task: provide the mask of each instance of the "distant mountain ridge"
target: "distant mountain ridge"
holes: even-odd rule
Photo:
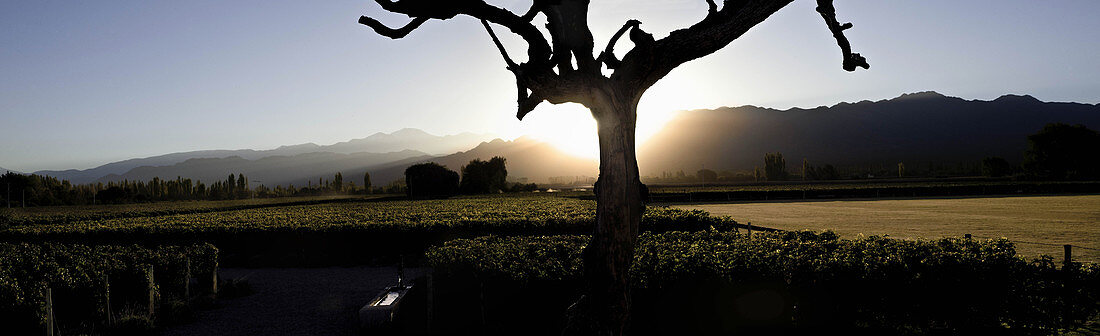
[[[293,156],[310,153],[325,152],[341,154],[366,153],[383,153],[400,152],[408,150],[417,151],[418,155],[439,154],[448,154],[468,149],[493,137],[487,134],[462,133],[454,135],[436,136],[417,129],[406,128],[388,134],[379,132],[365,138],[357,139],[325,146],[312,143],[284,146],[269,150],[206,150],[175,153],[143,158],[138,158],[109,163],[98,167],[82,170],[73,169],[60,171],[48,170],[37,171],[35,174],[52,176],[78,184],[96,181],[111,175],[123,175],[138,167],[157,167],[170,166],[192,159],[226,158],[237,157],[246,160],[255,160],[276,156]]]
[[[691,174],[702,167],[719,170],[751,169],[762,165],[763,153],[782,152],[790,170],[795,170],[804,158],[814,165],[830,164],[837,165],[976,161],[989,156],[999,156],[1018,163],[1026,146],[1026,137],[1052,121],[1083,125],[1100,130],[1100,104],[1062,103],[1043,102],[1027,95],[1006,95],[990,101],[960,99],[929,91],[902,95],[892,99],[839,104],[808,109],[796,108],[785,110],[747,106],[681,112],[639,148],[638,157],[642,175],[659,176],[661,172],[684,171]],[[472,159],[505,156],[510,178],[526,178],[531,182],[544,183],[552,177],[597,176],[598,160],[575,157],[549,144],[523,137],[508,141],[470,133],[438,137],[413,128],[323,146],[310,143],[267,150],[220,150],[185,152],[121,161],[86,170],[50,171],[35,172],[80,183],[184,177],[209,182],[223,179],[229,174],[243,173],[253,180],[269,186],[293,184],[300,187],[341,172],[345,180],[360,183],[363,172],[370,172],[375,186],[402,179],[405,167],[420,162],[438,162],[457,172]]]
[[[1057,122],[1083,124],[1092,129],[1100,129],[1100,104],[1042,102],[1028,95],[1005,95],[990,101],[966,100],[929,91],[902,95],[892,99],[839,104],[808,109],[796,108],[781,110],[752,106],[729,107],[682,112],[640,147],[638,154],[641,174],[653,176],[682,170],[690,174],[704,167],[712,169],[750,169],[762,165],[764,153],[782,152],[790,169],[796,169],[804,158],[814,165],[828,164],[906,163],[976,161],[989,156],[999,156],[1018,163],[1026,147],[1026,136],[1035,133],[1048,123]]]
[[[136,181],[146,181],[156,177],[164,179],[173,179],[178,176],[209,183],[227,178],[229,174],[243,174],[257,185],[261,184],[269,186],[284,185],[306,186],[312,183],[317,183],[318,179],[332,180],[334,175],[339,172],[343,175],[345,181],[362,184],[363,173],[375,168],[390,163],[410,159],[427,159],[433,157],[420,151],[405,150],[405,151],[385,153],[355,153],[349,154],[326,152],[315,152],[286,156],[280,155],[254,159],[248,159],[237,156],[222,158],[194,158],[168,166],[146,166],[135,168],[123,174],[112,174],[96,180],[95,182],[108,182],[125,180]]]
[[[17,174],[21,174],[21,172],[15,170],[3,168],[4,167],[0,167],[0,174],[5,174],[8,172],[16,173]]]
[[[371,172],[373,178],[384,183],[404,178],[404,171],[409,165],[426,162],[434,162],[460,173],[462,167],[474,159],[488,160],[495,156],[505,157],[509,179],[526,178],[528,182],[545,183],[552,177],[567,176],[585,176],[594,177],[598,175],[598,160],[582,158],[568,154],[550,144],[526,137],[520,137],[511,141],[498,139],[480,144],[470,150],[440,157],[410,159],[391,163]]]

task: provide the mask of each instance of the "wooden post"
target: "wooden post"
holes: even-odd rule
[[[215,294],[215,297],[218,291],[218,265],[217,261],[215,261],[212,273],[212,282],[211,293]]]
[[[1062,304],[1063,308],[1062,318],[1063,322],[1067,322],[1071,319],[1073,308],[1071,305],[1071,298],[1075,289],[1071,283],[1072,279],[1072,270],[1071,266],[1072,258],[1072,245],[1068,244],[1064,244],[1064,262],[1062,271],[1063,281],[1062,292],[1063,300]]]
[[[108,326],[113,325],[113,316],[111,308],[110,292],[109,275],[105,274],[104,277],[105,302],[105,310]]]
[[[46,336],[55,336],[55,319],[53,306],[52,293],[52,289],[48,287],[46,289]]]
[[[969,234],[965,234],[964,238],[968,240],[972,239],[972,235],[968,233]]]
[[[151,264],[147,269],[148,291],[148,315],[151,320],[153,316],[155,308],[155,290],[154,273],[154,269]]]
[[[752,233],[752,226],[751,222],[748,222],[747,225],[747,234],[750,239],[751,239]]]
[[[1068,244],[1064,244],[1064,263],[1063,270],[1069,270],[1071,265],[1072,257],[1072,245]]]
[[[185,257],[185,273],[183,278],[184,284],[184,301],[190,301],[191,296],[190,295],[190,284],[191,276],[190,259]]]

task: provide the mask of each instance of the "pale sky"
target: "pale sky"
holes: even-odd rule
[[[527,134],[581,153],[595,153],[595,125],[583,108],[545,104],[521,122],[515,119],[515,83],[479,22],[467,17],[429,22],[403,40],[388,40],[355,22],[364,13],[396,26],[409,18],[383,13],[372,0],[292,1],[288,0],[96,1],[14,0],[0,3],[0,167],[26,171],[91,167],[122,159],[201,149],[263,149],[308,142],[328,144],[413,126],[438,135],[469,132],[498,134],[508,139]],[[840,52],[810,0],[797,0],[722,51],[680,67],[645,94],[640,109],[639,138],[652,134],[677,110],[752,104],[777,108],[826,106],[840,102],[891,98],[907,92],[932,90],[969,99],[991,99],[1006,93],[1029,94],[1046,101],[1100,103],[1100,0],[837,0],[838,19],[856,26],[847,32],[855,50],[868,58],[872,69],[850,73],[841,70]],[[699,20],[707,10],[703,0],[593,0],[590,20],[599,47],[629,18],[640,19],[644,29],[658,37]],[[514,57],[522,58],[524,46],[510,36],[504,38]],[[520,12],[529,1],[490,1]],[[631,47],[627,40],[619,44],[620,55]]]

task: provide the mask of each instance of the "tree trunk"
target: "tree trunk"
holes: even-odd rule
[[[573,330],[577,333],[605,335],[626,335],[630,320],[630,293],[629,270],[633,260],[634,247],[643,211],[643,187],[640,182],[635,147],[636,106],[638,101],[625,94],[608,94],[589,106],[598,124],[600,155],[600,175],[595,187],[597,202],[597,223],[592,240],[584,252],[585,279],[587,283],[587,299],[575,314],[587,314],[585,320],[591,321],[590,331]]]

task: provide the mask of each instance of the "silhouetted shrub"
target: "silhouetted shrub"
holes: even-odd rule
[[[537,184],[533,183],[526,183],[528,184],[520,183],[515,183],[507,190],[513,192],[530,192],[534,191],[539,190]]]
[[[1082,125],[1071,125],[1060,123],[1051,123],[1035,134],[1028,136],[1029,149],[1025,152],[1024,167],[1029,176],[1043,179],[1070,180],[1094,179],[1100,177],[1100,155],[1097,155],[1097,148],[1100,148],[1100,134]]]
[[[443,166],[433,162],[412,165],[405,170],[406,192],[409,198],[420,199],[446,198],[456,194],[459,186],[459,174]]]
[[[995,177],[1002,177],[1011,174],[1011,165],[1004,158],[998,157],[988,157],[982,160],[982,173],[984,176]]]

